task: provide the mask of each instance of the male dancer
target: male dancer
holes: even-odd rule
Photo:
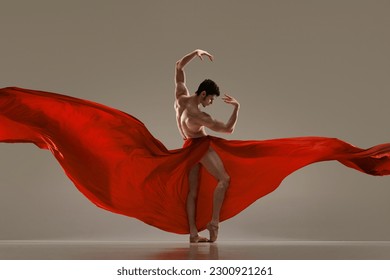
[[[223,163],[217,153],[210,147],[206,154],[202,158],[189,172],[189,192],[186,203],[190,232],[190,243],[205,242],[213,242],[217,239],[219,224],[219,216],[226,190],[229,186],[230,178],[224,168]],[[175,94],[175,107],[177,123],[178,127],[183,139],[203,137],[207,135],[204,128],[206,127],[217,132],[232,133],[236,124],[240,105],[233,97],[226,95],[222,97],[223,101],[234,106],[232,114],[227,123],[216,120],[206,113],[200,110],[199,105],[205,107],[212,104],[215,96],[219,96],[219,89],[214,81],[207,79],[200,84],[198,90],[192,95],[190,95],[185,83],[185,79],[184,66],[197,56],[203,61],[203,54],[213,61],[213,56],[202,50],[198,49],[186,55],[176,63],[175,80],[176,87]],[[210,239],[199,236],[195,221],[197,190],[198,192],[198,184],[199,166],[200,164],[212,175],[219,181],[215,189],[213,199],[213,208],[211,221],[206,225],[210,233]]]

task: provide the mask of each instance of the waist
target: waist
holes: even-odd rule
[[[184,148],[196,142],[202,141],[206,139],[206,138],[210,138],[210,136],[208,135],[202,135],[204,136],[194,137],[189,137],[185,139],[183,139],[184,141],[183,148]]]

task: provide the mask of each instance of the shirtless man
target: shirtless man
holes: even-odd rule
[[[219,216],[226,190],[229,186],[230,178],[224,168],[223,163],[217,153],[210,147],[208,151],[196,165],[192,167],[189,173],[189,192],[186,203],[190,232],[190,243],[205,242],[213,242],[217,239],[219,224]],[[205,107],[212,104],[215,96],[219,96],[219,87],[212,81],[207,79],[200,84],[198,89],[194,94],[190,95],[185,83],[185,79],[184,66],[194,58],[198,57],[203,61],[203,56],[207,56],[212,62],[214,57],[205,51],[197,49],[186,55],[176,63],[175,80],[176,85],[175,96],[175,108],[178,128],[184,140],[188,138],[194,138],[206,136],[205,127],[217,132],[232,133],[237,120],[239,108],[239,103],[232,97],[226,94],[222,98],[225,103],[231,104],[235,107],[227,123],[216,120],[206,113],[201,111],[199,105]],[[211,221],[206,225],[210,233],[210,239],[199,236],[195,221],[196,205],[196,201],[198,189],[198,177],[200,164],[212,175],[218,180],[213,197],[213,208]]]

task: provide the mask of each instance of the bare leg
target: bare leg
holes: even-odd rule
[[[218,235],[219,219],[220,212],[226,191],[230,183],[230,178],[225,169],[223,163],[217,153],[210,147],[209,151],[204,155],[200,162],[206,169],[206,170],[218,180],[218,183],[215,189],[213,199],[213,205],[212,220],[208,223],[207,228],[210,233],[210,241],[213,242],[216,240]]]
[[[198,187],[199,181],[198,183],[199,170],[200,164],[197,164],[190,170],[189,175],[189,192],[188,194],[186,203],[188,220],[189,221],[190,235],[190,242],[193,243],[204,242],[208,242],[208,239],[200,236],[198,234],[198,230],[196,226],[195,218],[196,212],[196,203],[197,199]]]

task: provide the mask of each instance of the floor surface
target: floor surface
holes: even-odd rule
[[[104,242],[46,241],[0,241],[0,259],[5,260],[31,260],[35,259],[42,260],[141,260],[206,260],[210,259],[215,260],[222,259],[227,260],[231,259],[248,260],[257,259],[280,260],[290,259],[297,260],[326,260],[330,259],[339,260],[345,259],[356,260],[373,260],[390,259],[390,241],[381,242],[373,241],[349,241],[345,242],[326,241],[322,242],[312,241],[308,242],[304,241],[240,242],[230,242],[226,241],[202,244],[192,244],[181,242]]]

